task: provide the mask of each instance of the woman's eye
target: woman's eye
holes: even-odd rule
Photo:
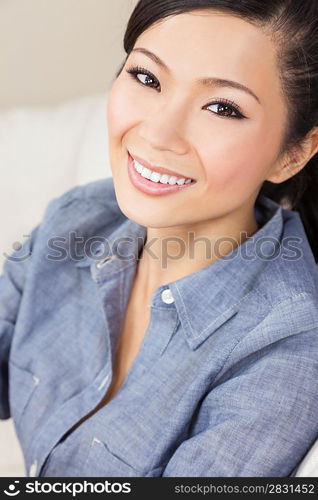
[[[148,71],[141,68],[133,68],[127,71],[132,77],[135,80],[141,84],[141,85],[149,87],[158,89],[159,83],[157,79],[149,72]]]
[[[233,105],[223,101],[219,101],[214,103],[209,104],[206,108],[209,109],[207,108],[215,107],[216,111],[211,111],[214,113],[220,116],[232,118],[243,118],[243,116],[241,112],[234,106]]]
[[[137,77],[141,82],[143,84],[147,86],[155,85],[158,83],[156,79],[146,74],[140,73],[136,75],[136,79]],[[138,77],[141,76],[141,78]]]

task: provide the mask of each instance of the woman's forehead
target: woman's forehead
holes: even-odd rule
[[[144,47],[159,56],[170,70],[181,78],[195,74],[196,79],[212,77],[226,78],[238,81],[254,89],[256,94],[264,89],[271,88],[277,93],[280,84],[275,43],[261,28],[237,16],[210,10],[206,12],[198,11],[170,16],[153,25],[139,36],[134,47]]]
[[[202,15],[190,13],[184,13],[168,17],[152,25],[140,35],[136,43],[148,43],[161,48],[172,55],[175,53],[185,52],[185,46],[188,50],[187,55],[202,58],[207,57],[211,51],[214,55],[217,50],[222,50],[224,56],[228,54],[233,55],[247,56],[252,57],[261,49],[263,54],[268,53],[275,54],[275,47],[274,43],[261,27],[259,27],[237,16],[211,11]]]

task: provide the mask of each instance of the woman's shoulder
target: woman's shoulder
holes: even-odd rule
[[[65,246],[70,256],[82,254],[87,241],[92,242],[101,237],[107,236],[127,219],[118,206],[112,177],[103,179],[75,186],[49,201],[41,221],[33,231],[34,235],[31,243],[32,259],[34,265],[39,266],[39,260],[43,261],[43,253],[51,255],[53,249],[53,255],[60,249]]]
[[[261,229],[256,233],[254,241],[251,245],[258,261],[257,276],[254,282],[255,289],[265,298],[271,307],[286,300],[311,295],[316,301],[318,308],[318,267],[309,243],[299,212],[288,208],[284,208],[272,200],[264,196],[260,196],[257,207],[257,213],[262,225]]]
[[[128,218],[121,211],[118,205],[112,177],[102,179],[84,184],[75,186],[49,201],[40,225],[41,233],[46,234],[54,232],[68,232],[73,230],[86,233],[90,236],[97,234],[115,221],[123,221]]]
[[[238,331],[248,330],[252,332],[259,338],[260,332],[266,332],[266,336],[280,338],[280,335],[292,335],[300,331],[315,329],[317,340],[318,326],[318,268],[309,244],[299,213],[293,210],[285,209],[270,200],[265,200],[265,205],[259,215],[264,214],[258,219],[264,223],[257,233],[243,244],[241,252],[237,251],[235,262],[222,265],[222,269],[226,271],[222,274],[223,280],[230,285],[227,292],[230,296],[230,301],[233,311],[237,311],[236,319]]]
[[[47,208],[44,216],[44,220],[50,219],[52,215],[64,209],[68,208],[70,212],[79,205],[83,206],[83,208],[98,212],[102,209],[105,213],[105,208],[110,215],[114,214],[117,215],[121,214],[117,201],[112,177],[107,177],[107,178],[94,181],[81,185],[74,186],[63,193],[59,196],[54,198],[48,202]]]
[[[316,262],[307,237],[300,215],[297,211],[280,208],[282,224],[280,237],[273,256],[268,261],[264,267],[264,272],[260,284],[260,289],[272,305],[291,299],[307,297],[311,296],[316,303],[316,307],[318,310],[318,266]]]

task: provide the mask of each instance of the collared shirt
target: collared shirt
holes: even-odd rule
[[[254,476],[290,476],[318,436],[317,358],[318,346],[318,272],[299,214],[284,208],[260,194],[254,207],[259,230],[227,255],[202,269],[158,287],[150,298],[151,318],[139,351],[123,384],[113,399],[70,433],[70,429],[102,401],[112,379],[114,356],[141,250],[146,243],[146,228],[126,217],[118,207],[112,177],[73,188],[49,203],[41,223],[34,228],[28,240],[5,261],[0,283],[0,419],[12,417],[23,453],[27,476],[103,477],[158,476],[226,477]]]

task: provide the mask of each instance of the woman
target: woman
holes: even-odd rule
[[[112,178],[73,188],[49,204],[42,223],[33,230],[28,242],[6,261],[0,284],[1,350],[1,418],[13,417],[29,476],[195,476],[291,476],[318,435],[317,363],[318,341],[317,213],[314,196],[317,188],[318,112],[317,97],[318,12],[316,0],[253,0],[242,2],[227,0],[140,1],[130,17],[124,41],[127,57],[111,87],[107,111]]]

